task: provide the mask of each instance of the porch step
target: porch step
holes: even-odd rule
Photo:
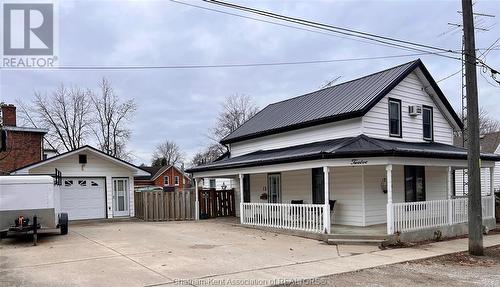
[[[380,245],[386,240],[382,239],[372,239],[352,238],[345,238],[341,239],[329,238],[327,241],[327,243],[332,245],[339,244],[361,245]]]
[[[373,234],[328,234],[327,237],[329,239],[351,239],[370,240],[385,240],[389,237],[386,235],[379,234],[381,235]]]

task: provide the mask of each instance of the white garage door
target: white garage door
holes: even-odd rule
[[[68,212],[69,220],[105,218],[105,180],[102,178],[63,178],[63,183],[61,187],[61,206],[62,212]]]

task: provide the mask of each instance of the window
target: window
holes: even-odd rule
[[[169,185],[169,176],[164,176],[164,185],[167,186]]]
[[[86,164],[87,162],[87,155],[85,154],[81,154],[77,155],[79,156],[79,163],[82,164]]]
[[[404,174],[405,178],[405,201],[409,202],[426,201],[425,188],[425,168],[422,166],[405,166]]]
[[[210,179],[209,182],[209,188],[216,188],[216,179]]]
[[[402,133],[401,112],[401,101],[399,100],[393,99],[389,99],[389,135],[392,137],[402,137]]]
[[[422,112],[423,122],[423,139],[426,140],[432,141],[433,139],[433,107],[423,106]]]
[[[175,176],[174,179],[174,185],[177,186],[179,185],[179,176]]]

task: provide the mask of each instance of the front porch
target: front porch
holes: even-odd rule
[[[225,170],[218,173],[211,172],[209,177],[232,177],[237,181],[236,188],[237,199],[240,203],[236,210],[241,224],[253,226],[321,234],[364,236],[388,236],[398,234],[434,230],[444,230],[448,227],[467,223],[467,198],[453,196],[453,170],[465,168],[466,160],[441,160],[410,158],[369,158],[364,159],[316,161],[242,169],[236,174],[228,174]],[[487,226],[494,222],[494,197],[489,191],[482,198],[484,224]],[[483,162],[483,168],[489,168],[492,175],[493,163]],[[410,167],[420,167],[416,173]],[[488,186],[492,188],[492,180]]]

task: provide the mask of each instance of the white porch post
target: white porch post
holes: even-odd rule
[[[331,231],[330,215],[329,196],[329,168],[325,166],[324,168],[323,166],[324,176],[324,208],[323,212],[324,232],[330,235]]]
[[[198,182],[197,178],[194,178],[195,190],[195,220],[199,220],[199,211],[200,213],[199,206],[199,195],[198,186]]]
[[[387,230],[388,234],[394,234],[394,219],[392,203],[393,203],[392,194],[392,164],[390,164],[386,166],[387,187]]]
[[[243,224],[243,204],[244,200],[243,189],[243,174],[240,173],[239,176],[239,180],[240,198],[240,224]]]
[[[450,166],[449,165],[447,175],[448,173],[447,184],[447,190],[448,210],[448,224],[451,225],[452,225],[453,217],[452,219],[453,215],[452,209],[453,209],[452,205],[453,187],[453,181],[452,177],[453,177],[452,167]]]
[[[494,180],[495,166],[491,166],[493,167],[490,167],[490,192],[492,199],[492,210],[493,218],[496,218],[495,212],[496,207],[495,205],[496,199],[495,201],[494,184]]]

